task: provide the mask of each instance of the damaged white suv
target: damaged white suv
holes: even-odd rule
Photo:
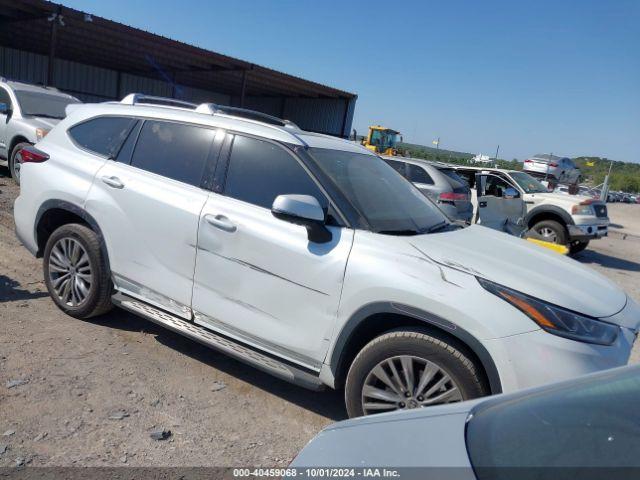
[[[39,144],[21,150],[22,188],[14,206],[17,235],[30,251],[43,258],[44,279],[55,304],[71,316],[85,318],[104,313],[116,305],[276,375],[310,388],[344,388],[348,414],[353,416],[453,402],[570,377],[627,363],[640,323],[640,308],[609,280],[574,261],[514,237],[478,226],[463,228],[449,222],[439,209],[379,157],[351,142],[303,131],[289,122],[254,112],[206,104],[194,107],[132,94],[121,102],[76,106]]]

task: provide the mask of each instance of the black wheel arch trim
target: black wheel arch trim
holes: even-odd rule
[[[534,217],[540,214],[550,213],[558,216],[564,221],[567,226],[575,224],[571,215],[561,208],[557,206],[553,205],[541,205],[532,209],[526,214],[525,219],[525,224],[528,225]]]
[[[110,268],[108,252],[106,246],[103,234],[96,220],[84,209],[68,201],[55,199],[49,199],[42,204],[38,210],[35,221],[34,228],[34,235],[39,245],[38,232],[38,227],[43,216],[50,210],[64,210],[76,215],[85,221],[97,235],[99,242],[101,251],[106,263],[108,269]],[[36,257],[42,257],[45,248],[39,246]]]
[[[502,393],[502,385],[496,365],[488,351],[475,336],[444,318],[426,311],[410,306],[394,302],[375,302],[362,307],[351,316],[340,332],[333,348],[329,367],[336,376],[343,360],[343,353],[355,329],[372,316],[378,314],[399,314],[413,318],[438,329],[452,336],[461,342],[474,353],[479,360],[486,374],[490,389],[492,394]]]

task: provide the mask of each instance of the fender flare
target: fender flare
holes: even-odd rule
[[[525,217],[525,225],[529,226],[529,223],[533,217],[539,214],[544,213],[551,213],[556,215],[560,217],[564,221],[567,226],[576,224],[570,214],[561,208],[555,205],[541,205],[534,208],[527,213]]]
[[[84,209],[68,201],[56,199],[49,199],[39,207],[34,224],[34,237],[39,245],[38,234],[38,227],[42,218],[46,212],[54,209],[59,210],[64,210],[76,215],[83,219],[97,235],[100,246],[101,252],[105,260],[108,269],[110,269],[109,257],[104,236],[96,220]],[[43,249],[39,247],[35,257],[42,257],[43,253]]]
[[[486,374],[492,394],[502,393],[502,386],[497,368],[490,354],[481,342],[470,333],[446,319],[417,308],[394,302],[375,302],[362,307],[351,316],[340,332],[333,348],[329,367],[335,377],[342,361],[342,353],[356,328],[364,322],[371,316],[377,314],[392,314],[408,316],[445,332],[460,341],[474,353],[479,360]]]

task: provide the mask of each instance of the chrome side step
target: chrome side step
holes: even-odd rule
[[[147,319],[153,322],[219,351],[271,374],[277,377],[312,390],[320,390],[324,388],[324,384],[317,377],[303,370],[263,354],[193,323],[180,318],[118,291],[112,296],[112,300],[115,305]]]

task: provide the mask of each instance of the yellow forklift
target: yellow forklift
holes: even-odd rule
[[[392,156],[399,155],[395,147],[400,142],[402,142],[402,136],[398,131],[378,125],[369,127],[368,135],[362,139],[362,144],[368,149],[380,155],[387,155]]]

